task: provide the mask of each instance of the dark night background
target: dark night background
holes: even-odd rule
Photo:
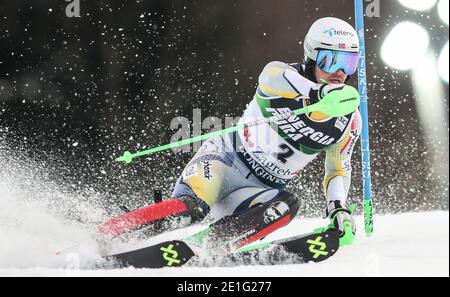
[[[192,119],[193,108],[201,109],[203,118],[214,116],[223,120],[226,116],[239,117],[254,93],[260,71],[269,61],[301,62],[303,55],[303,40],[308,28],[317,18],[334,15],[354,24],[353,0],[323,1],[265,0],[175,1],[163,0],[81,1],[81,18],[68,18],[65,14],[66,3],[62,0],[16,1],[1,0],[0,8],[0,138],[10,153],[20,155],[22,160],[36,162],[47,175],[43,177],[57,182],[69,192],[88,188],[103,195],[105,204],[113,210],[118,203],[137,208],[148,203],[154,189],[162,189],[165,195],[170,195],[174,182],[193,153],[178,154],[167,152],[139,160],[128,166],[115,163],[114,159],[126,150],[134,151],[167,143],[175,132],[168,127],[173,117],[182,116]],[[373,191],[376,211],[380,213],[432,209],[448,209],[448,164],[444,177],[430,165],[429,148],[446,151],[448,161],[448,139],[442,143],[426,144],[415,104],[415,97],[409,73],[392,70],[383,63],[379,54],[383,40],[394,25],[405,19],[419,22],[426,28],[431,28],[431,47],[438,51],[448,40],[448,27],[438,23],[435,10],[432,17],[406,10],[395,1],[381,1],[381,18],[366,18],[366,36]],[[300,214],[304,216],[316,215],[325,204],[322,192],[323,156],[311,165],[289,188],[302,198]],[[360,201],[362,191],[359,143],[353,162],[354,172],[350,195],[352,201]],[[446,128],[448,132],[448,83],[445,87]]]

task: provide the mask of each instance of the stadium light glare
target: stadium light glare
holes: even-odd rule
[[[443,22],[447,25],[449,25],[449,0],[440,0],[439,4],[438,5],[438,11],[439,15]]]
[[[438,63],[438,67],[439,73],[443,81],[447,83],[449,82],[449,44],[447,41],[447,43],[442,50],[439,57]]]
[[[381,56],[384,62],[389,66],[398,70],[407,71],[415,67],[423,58],[428,49],[430,38],[426,30],[421,26],[411,22],[403,22],[396,25],[387,36],[381,48]]]
[[[443,188],[448,187],[449,158],[448,149],[448,127],[447,120],[448,114],[446,110],[445,98],[447,97],[443,84],[436,70],[439,67],[437,58],[431,50],[424,56],[420,62],[411,72],[412,83],[417,111],[423,131],[423,135],[427,149],[427,154],[426,158],[429,163],[429,169],[435,176],[439,177],[432,182],[436,185]]]
[[[407,8],[419,11],[425,11],[430,9],[436,4],[437,0],[399,0],[400,3]]]

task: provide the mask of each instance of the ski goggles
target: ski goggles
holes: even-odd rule
[[[328,73],[334,73],[341,69],[343,70],[346,75],[351,75],[355,73],[357,69],[358,65],[359,57],[359,53],[346,52],[342,51],[330,50],[320,50],[316,60],[316,64],[319,69]]]

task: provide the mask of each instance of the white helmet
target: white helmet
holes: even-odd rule
[[[326,17],[318,20],[312,25],[304,40],[305,62],[309,60],[316,61],[318,53],[318,49],[324,49],[349,52],[359,53],[359,41],[357,33],[351,25],[340,19],[332,17]]]

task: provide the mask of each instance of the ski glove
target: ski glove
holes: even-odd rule
[[[327,208],[324,210],[323,218],[329,218],[333,227],[339,231],[340,245],[350,245],[354,240],[356,233],[356,225],[354,220],[352,216],[352,211],[342,206],[339,200],[330,201]]]
[[[312,87],[309,94],[309,97],[312,102],[310,103],[315,103],[319,101],[331,92],[336,91],[342,90],[346,85],[344,84],[330,84],[324,83],[326,84],[318,84]]]

